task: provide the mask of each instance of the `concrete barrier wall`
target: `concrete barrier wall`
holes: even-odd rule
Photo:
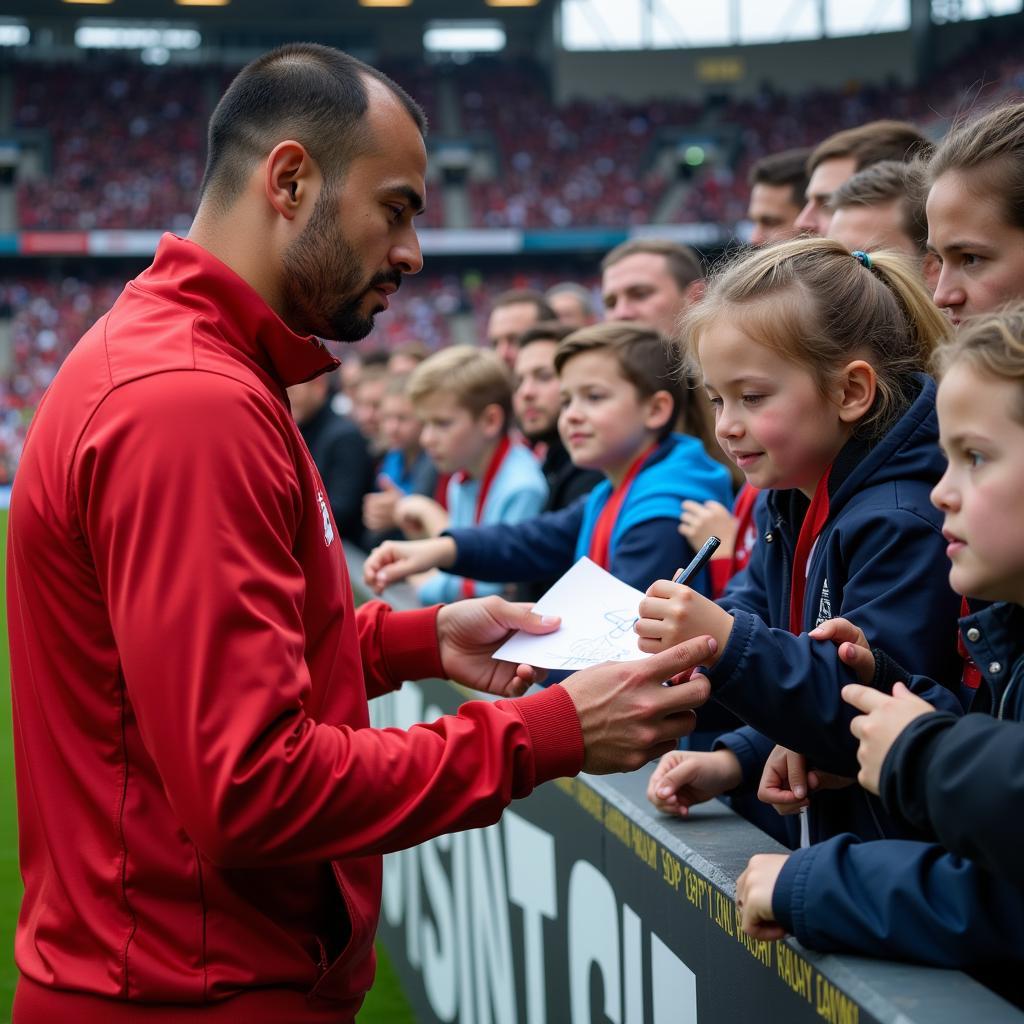
[[[783,849],[717,801],[695,808],[690,821],[677,821],[655,814],[643,795],[651,767],[629,775],[558,780],[513,804],[495,826],[446,836],[385,859],[381,935],[420,1020],[481,1024],[590,1024],[593,1020],[620,1024],[735,1024],[742,1021],[850,1024],[961,1024],[965,1021],[1024,1022],[1024,1014],[961,973],[868,959],[815,954],[791,939],[776,943],[753,941],[737,928],[734,882],[752,854]],[[374,725],[405,727],[450,713],[474,694],[447,680],[425,680],[371,702]],[[357,600],[369,597],[361,585],[361,555],[348,553]],[[397,587],[386,596],[395,607],[412,606],[410,591]]]

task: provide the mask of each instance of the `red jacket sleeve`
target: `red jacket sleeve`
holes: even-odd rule
[[[436,619],[441,606],[397,612],[383,601],[369,601],[355,610],[367,695],[373,697],[396,688],[408,680],[446,677],[438,646]]]
[[[70,485],[108,608],[117,661],[109,665],[112,680],[123,677],[126,719],[135,725],[148,758],[138,770],[155,772],[181,825],[205,856],[217,864],[242,866],[307,862],[405,848],[441,833],[494,822],[508,802],[549,778],[577,772],[582,765],[582,740],[572,701],[560,686],[516,702],[469,702],[458,714],[402,732],[317,721],[307,710],[312,691],[303,629],[304,573],[293,551],[302,498],[287,430],[262,393],[212,373],[173,373],[146,378],[114,390],[94,417],[76,453]],[[418,648],[432,672],[436,666],[436,637],[428,643],[425,615],[372,672],[377,684],[406,674],[409,653]],[[404,617],[369,608],[358,621],[367,649],[387,647],[391,630],[403,631]],[[348,680],[360,723],[365,721],[365,692],[361,680]]]

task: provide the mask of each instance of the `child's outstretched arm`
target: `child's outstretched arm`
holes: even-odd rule
[[[731,585],[719,602],[735,619],[727,641],[709,672],[714,695],[727,708],[779,744],[805,754],[816,768],[850,777],[858,772],[857,743],[848,728],[856,712],[840,698],[841,687],[857,678],[832,642],[768,626],[756,607],[741,607],[744,596],[766,590],[761,566],[765,545],[759,545],[749,566]],[[859,525],[849,536],[839,538],[846,561],[846,580],[832,592],[832,609],[861,628],[870,640],[903,664],[910,664],[924,674],[907,680],[918,695],[941,709],[960,713],[960,703],[952,688],[959,684],[954,643],[960,598],[949,589],[941,536],[931,524],[910,512],[888,512]],[[928,676],[947,681],[948,689]],[[710,622],[701,609],[700,622]]]
[[[444,536],[412,541],[387,541],[375,548],[364,562],[364,582],[378,594],[388,586],[406,579],[410,576],[436,568],[447,568],[455,559],[455,542],[449,537]]]
[[[1024,890],[1016,883],[1005,881],[933,844],[901,840],[859,842],[849,835],[841,835],[785,856],[755,855],[736,887],[744,929],[767,938],[765,929],[774,928],[794,935],[806,947],[827,952],[851,952],[961,969],[1004,962],[1024,946]]]
[[[994,719],[977,713],[962,718],[939,712],[918,716],[900,732],[884,760],[880,776],[880,794],[887,812],[906,821],[925,834],[931,834],[950,851],[978,862],[983,868],[1024,887],[1024,734],[1024,723]]]
[[[664,755],[648,782],[647,798],[660,811],[666,814],[686,817],[691,806],[707,801],[736,787],[741,781],[741,767],[736,757],[728,750],[706,752],[677,750]]]

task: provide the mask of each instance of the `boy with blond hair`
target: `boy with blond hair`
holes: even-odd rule
[[[537,461],[528,450],[510,438],[512,381],[506,365],[493,353],[470,346],[454,346],[430,356],[410,376],[407,393],[423,425],[420,442],[439,473],[452,475],[447,488],[447,524],[453,528],[518,523],[537,515],[547,498],[547,485]],[[419,585],[419,598],[425,605],[500,592],[505,582],[482,583],[467,577],[439,571]],[[410,496],[398,504],[397,515],[400,523],[415,515],[417,506],[436,504],[421,496]],[[421,516],[429,533],[444,525],[425,514]]]

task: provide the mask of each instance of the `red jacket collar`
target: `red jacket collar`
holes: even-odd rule
[[[133,281],[132,285],[194,310],[214,322],[223,336],[285,387],[309,380],[340,365],[317,337],[297,335],[280,318],[257,292],[234,271],[198,244],[167,233],[162,236],[153,263]]]

